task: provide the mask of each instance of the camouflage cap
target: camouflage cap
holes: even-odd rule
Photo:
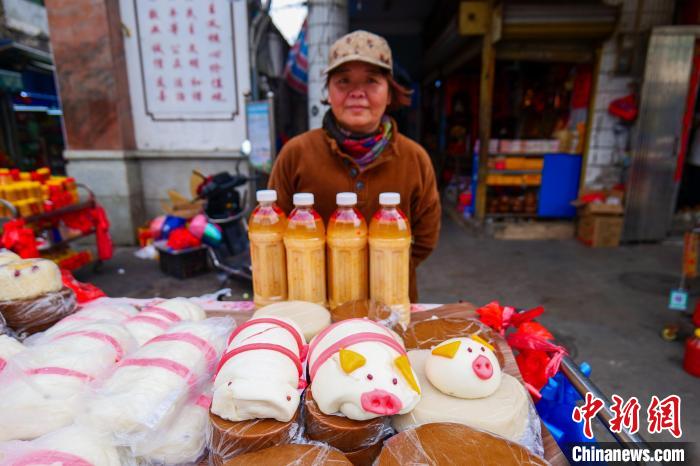
[[[339,39],[330,47],[329,54],[328,66],[325,71],[326,75],[334,69],[343,64],[352,61],[360,61],[374,65],[385,69],[392,73],[392,55],[391,50],[386,40],[380,36],[363,30],[358,30],[345,35]]]

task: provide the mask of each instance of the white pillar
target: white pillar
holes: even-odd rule
[[[324,93],[325,77],[322,72],[327,66],[329,48],[332,43],[340,37],[348,32],[348,11],[347,0],[309,0],[308,7],[308,59],[309,63],[308,80],[308,103],[309,129],[321,127],[323,116],[328,107],[320,103],[326,94]]]

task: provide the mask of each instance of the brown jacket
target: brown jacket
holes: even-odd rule
[[[397,132],[379,157],[361,171],[350,155],[341,152],[336,141],[322,129],[313,129],[293,138],[284,145],[273,167],[268,188],[277,190],[279,206],[288,214],[293,208],[292,197],[295,192],[309,192],[315,194],[315,208],[327,223],[336,206],[335,197],[338,192],[356,192],[358,197],[358,208],[369,223],[373,215],[379,208],[378,195],[383,192],[398,192],[401,196],[400,209],[409,217],[413,238],[411,268],[411,301],[416,302],[418,297],[415,276],[415,267],[428,257],[436,245],[439,235],[441,220],[441,207],[431,160],[425,150],[415,142]]]

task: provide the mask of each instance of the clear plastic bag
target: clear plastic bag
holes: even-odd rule
[[[55,292],[50,292],[35,298],[0,301],[0,313],[4,315],[7,325],[18,334],[28,335],[45,330],[61,319],[75,312],[77,305],[75,294],[69,288],[64,288]]]
[[[209,417],[209,409],[211,402],[211,396],[204,393],[197,396],[191,397],[171,422],[154,432],[142,441],[132,445],[131,454],[139,459],[141,466],[145,463],[174,465],[185,464],[193,464],[203,457],[208,443]],[[211,392],[207,388],[207,393]]]
[[[67,465],[121,466],[134,464],[116,448],[89,430],[84,429],[78,426],[72,425],[48,434],[31,441],[18,441],[0,442],[0,464],[7,466],[48,465],[60,464]]]
[[[24,345],[17,340],[7,335],[0,333],[0,372],[2,372],[10,358],[19,353],[25,349]]]
[[[430,350],[414,350],[409,352],[409,358],[418,377],[423,392],[421,401],[410,413],[392,418],[392,425],[399,431],[406,431],[421,425],[440,422],[449,422],[463,424],[476,429],[481,429],[523,445],[536,455],[542,456],[544,451],[543,447],[540,421],[527,390],[514,377],[503,373],[499,389],[488,397],[476,399],[465,399],[452,396],[443,393],[432,385],[425,375],[424,367],[426,358],[430,354]]]
[[[400,317],[399,313],[393,310],[388,306],[373,300],[357,300],[344,303],[331,311],[331,319],[333,323],[343,320],[366,317],[381,324],[386,327],[398,331],[400,328],[399,321]]]
[[[280,466],[348,466],[353,465],[344,454],[328,446],[316,444],[287,444],[285,445],[275,446],[239,456],[227,462],[227,466],[271,465]],[[214,461],[209,462],[215,466],[220,466],[222,463]]]
[[[109,378],[99,385],[86,401],[84,411],[77,421],[95,430],[109,434],[117,445],[134,447],[173,423],[192,397],[200,394],[209,381],[224,348],[227,337],[233,326],[232,319],[212,318],[199,322],[183,322],[175,325],[166,332],[151,340],[132,353],[119,364]]]
[[[400,466],[411,464],[451,465],[456,464],[478,464],[484,466],[510,466],[533,465],[542,466],[550,464],[539,456],[533,454],[520,445],[492,434],[455,423],[432,423],[404,431],[385,441],[383,449],[374,465],[381,466]]]
[[[137,314],[138,310],[133,306],[126,304],[112,303],[107,299],[101,299],[80,307],[78,311],[62,319],[44,332],[30,336],[26,341],[27,344],[32,345],[40,344],[48,338],[59,333],[65,332],[71,329],[80,327],[88,323],[95,322],[105,322],[122,323],[129,318]]]
[[[481,429],[495,433],[523,445],[536,455],[542,455],[544,450],[542,438],[541,423],[528,392],[517,379],[518,369],[512,357],[507,365],[505,354],[508,350],[508,344],[499,334],[479,321],[472,305],[465,303],[460,303],[443,306],[430,311],[415,313],[411,324],[405,329],[399,331],[408,349],[417,350],[428,350],[451,338],[476,336],[490,345],[503,372],[503,380],[499,389],[487,403],[492,403],[491,407],[487,409],[492,415],[478,417],[476,409],[483,409],[484,405],[482,401],[474,400],[463,400],[445,395],[435,388],[426,378],[420,362],[411,364],[419,376],[424,397],[413,412],[394,419],[393,424],[399,430],[404,430],[430,422],[460,422]],[[441,404],[433,410],[426,406],[426,400],[429,396]],[[504,416],[512,416],[512,422],[502,422]],[[409,351],[410,358],[413,362],[416,356]],[[498,416],[494,416],[498,412],[502,413]]]
[[[124,323],[127,328],[132,334],[140,346],[148,341],[164,333],[174,325],[186,321],[200,321],[205,319],[206,315],[203,309],[192,300],[185,298],[176,298],[143,307],[141,311],[136,315],[128,318]]]
[[[273,446],[297,442],[302,439],[301,415],[299,410],[290,422],[280,422],[273,419],[258,419],[246,421],[232,422],[221,418],[213,414],[210,415],[211,425],[209,446],[210,454],[210,464],[219,465],[240,455],[265,449]]]
[[[29,347],[11,358],[0,375],[0,440],[31,439],[70,424],[83,406],[83,397],[88,392],[90,383],[98,382],[105,377],[118,361],[135,348],[135,341],[121,324],[106,322],[87,322],[80,326],[46,337],[41,344]]]
[[[304,426],[304,438],[314,443],[318,442],[332,447],[340,451],[355,464],[371,464],[381,450],[383,441],[396,432],[391,426],[389,417],[381,417],[366,421],[355,421],[339,415],[326,415],[321,412],[313,399],[311,389],[306,389],[304,396],[303,412]]]

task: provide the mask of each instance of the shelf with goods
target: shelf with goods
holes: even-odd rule
[[[576,197],[581,166],[581,155],[559,152],[558,140],[490,140],[489,145],[488,171],[485,180],[485,217],[495,219],[518,218],[571,218],[576,214],[570,203]],[[473,166],[478,168],[479,162],[478,143],[475,148]],[[478,179],[476,171],[473,176],[472,191],[477,193]],[[552,152],[540,151],[549,148]]]
[[[41,257],[47,258],[70,270],[75,270],[95,261],[95,254],[86,249],[77,250],[71,249],[71,244],[94,237],[97,231],[91,212],[96,206],[94,194],[87,186],[75,182],[72,178],[51,176],[47,169],[29,173],[9,173],[8,169],[0,169],[0,234],[4,231],[6,225],[29,228],[33,232],[36,239],[36,248]],[[16,220],[21,220],[22,224],[17,224]]]

